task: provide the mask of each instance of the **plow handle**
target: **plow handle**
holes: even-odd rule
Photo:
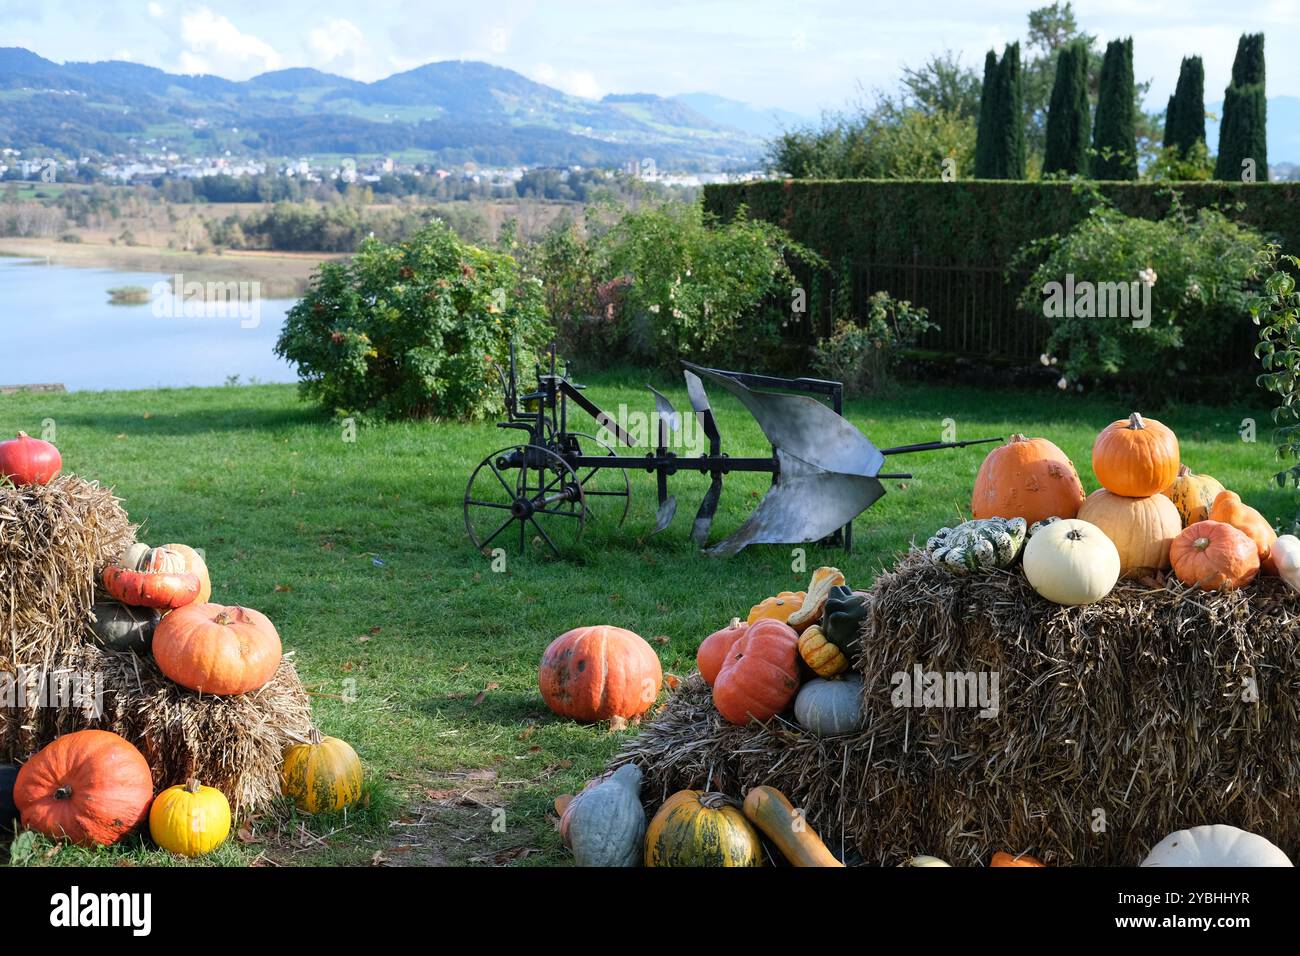
[[[881,450],[881,454],[887,455],[938,450],[953,448],[962,448],[972,445],[1002,441],[1002,437],[995,437],[955,442],[930,442],[899,446]]]

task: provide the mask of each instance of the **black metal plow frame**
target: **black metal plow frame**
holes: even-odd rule
[[[684,457],[672,451],[670,435],[680,429],[681,418],[669,400],[653,388],[657,417],[656,445],[641,455],[620,455],[593,435],[568,430],[569,401],[605,428],[617,443],[633,448],[647,447],[583,394],[584,387],[557,371],[553,346],[547,371],[538,368],[536,389],[522,396],[517,394],[517,371],[513,348],[508,371],[500,371],[508,419],[497,426],[527,432],[527,441],[503,448],[486,457],[471,474],[464,500],[465,525],[472,542],[485,554],[516,545],[523,554],[532,540],[558,556],[578,541],[589,521],[603,514],[621,525],[628,511],[630,488],[627,469],[639,469],[655,475],[659,502],[654,533],[664,530],[676,515],[677,500],[668,491],[668,478],[679,472],[699,472],[712,478],[694,519],[691,536],[710,555],[730,555],[753,543],[802,543],[820,541],[851,548],[852,519],[884,495],[882,480],[911,478],[911,474],[881,472],[887,456],[965,446],[1001,440],[996,437],[958,442],[930,442],[878,449],[842,415],[842,384],[814,378],[792,379],[707,368],[683,362],[688,395],[710,449],[704,454]],[[768,457],[732,457],[722,452],[719,430],[703,384],[707,380],[734,394],[754,416],[773,448]],[[726,473],[755,472],[771,474],[772,486],[754,512],[735,533],[711,547],[706,546]]]

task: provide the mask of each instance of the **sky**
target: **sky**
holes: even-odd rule
[[[1044,0],[982,0],[771,2],[767,0],[603,0],[494,0],[490,3],[401,0],[0,0],[0,45],[22,46],[55,61],[125,59],[177,72],[208,72],[236,80],[289,66],[309,66],[368,81],[436,60],[472,58],[503,66],[576,95],[595,98],[607,93],[648,92],[664,95],[702,91],[811,117],[860,99],[864,91],[896,88],[902,65],[920,65],[932,51],[959,51],[964,62],[981,70],[985,50],[1024,37],[1027,11]],[[1265,31],[1268,95],[1300,95],[1300,60],[1284,46],[1300,24],[1300,0],[1081,0],[1073,5],[1081,27],[1103,40],[1132,35],[1136,78],[1153,81],[1147,107],[1161,110],[1174,86],[1182,56],[1198,52],[1205,61],[1207,102],[1221,99],[1240,33]]]

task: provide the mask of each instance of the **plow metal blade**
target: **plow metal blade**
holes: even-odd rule
[[[710,444],[709,455],[718,456],[721,450],[720,435],[707,396],[700,378],[688,369],[684,373],[688,394],[693,408],[702,424]],[[692,527],[691,538],[702,549],[706,544],[722,491],[722,473],[715,473],[702,500]]]

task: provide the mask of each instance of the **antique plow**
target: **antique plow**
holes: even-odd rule
[[[672,449],[683,420],[666,396],[651,388],[655,399],[653,448],[582,394],[583,387],[557,371],[553,346],[547,371],[538,370],[535,390],[519,396],[513,349],[508,371],[500,371],[508,418],[497,426],[526,432],[526,440],[485,457],[471,475],[464,498],[465,526],[474,545],[485,553],[517,547],[521,554],[536,540],[557,557],[579,540],[588,522],[602,514],[621,525],[628,511],[630,492],[627,468],[655,474],[659,501],[654,534],[666,528],[676,515],[677,499],[668,492],[668,480],[674,473],[695,471],[711,478],[692,525],[691,538],[710,555],[732,555],[751,544],[826,541],[851,547],[851,520],[884,495],[883,480],[911,478],[910,474],[881,472],[887,456],[960,447],[1001,440],[990,438],[958,442],[930,442],[880,449],[842,416],[842,387],[836,382],[806,378],[790,379],[713,369],[683,361],[687,392],[709,450],[699,455],[680,455]],[[753,414],[773,449],[766,457],[732,457],[722,452],[720,434],[704,386],[705,380],[729,391]],[[753,514],[733,534],[709,548],[708,537],[721,495],[723,476],[735,472],[770,473],[773,484]],[[595,420],[619,444],[646,452],[641,455],[620,455],[595,436],[568,428],[569,402]],[[830,399],[831,408],[812,395]]]

